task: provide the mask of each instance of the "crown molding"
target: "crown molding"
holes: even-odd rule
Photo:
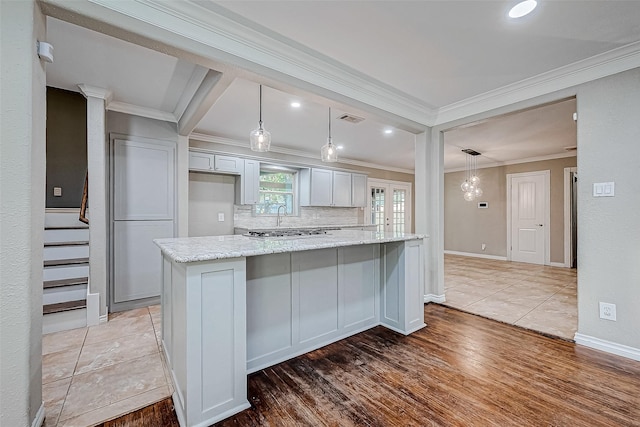
[[[110,111],[114,111],[147,118],[169,122],[177,123],[177,119],[173,113],[135,105],[123,102],[113,101],[108,103],[106,109]]]
[[[83,84],[78,84],[77,86],[85,98],[90,98],[88,97],[103,99],[107,105],[109,103],[112,97],[112,93],[110,90],[94,86]]]
[[[244,148],[248,148],[249,142],[199,133],[193,133],[189,135],[189,139],[205,142]],[[369,168],[396,172],[414,175],[416,171],[409,169],[401,168],[345,158],[340,155],[338,164],[346,164]],[[317,160],[321,159],[318,153],[313,153],[305,151],[274,146],[273,142],[270,148],[270,152]]]
[[[578,85],[635,68],[640,67],[640,40],[611,50],[538,75],[449,105],[438,109],[437,116],[432,125],[439,125],[540,96]]]
[[[476,169],[482,169],[503,166],[526,163],[551,160],[563,158],[576,157],[578,152],[572,150],[571,152],[561,153],[549,155],[532,157],[520,159],[501,162],[493,162],[488,164],[478,165]],[[467,169],[463,167],[457,168],[445,169],[443,173],[448,173],[464,171]]]

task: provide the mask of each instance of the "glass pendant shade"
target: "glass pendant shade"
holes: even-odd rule
[[[466,153],[466,157],[465,178],[460,187],[463,193],[464,200],[471,201],[482,196],[483,192],[480,186],[480,179],[477,174],[477,160],[476,158],[480,153],[470,149],[461,150]]]
[[[270,147],[271,139],[271,134],[262,127],[262,122],[260,122],[259,128],[251,132],[250,137],[251,149],[252,151],[263,152],[269,151]]]
[[[336,146],[332,143],[331,132],[331,108],[329,108],[328,130],[328,134],[327,143],[321,147],[321,160],[324,162],[337,162],[338,158]]]
[[[321,158],[323,162],[337,162],[337,151],[336,146],[332,143],[331,138],[328,138],[327,143],[321,147]]]
[[[270,147],[271,139],[271,134],[263,128],[262,115],[262,85],[260,85],[259,90],[259,127],[250,133],[250,147],[252,151],[261,152],[265,152],[269,151]]]

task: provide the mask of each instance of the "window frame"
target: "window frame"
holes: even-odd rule
[[[291,193],[287,192],[282,194],[292,194],[292,213],[287,213],[286,216],[299,216],[299,170],[297,169],[271,165],[261,165],[260,172],[261,177],[263,173],[274,174],[285,173],[293,175],[292,184],[292,189]],[[256,203],[253,207],[253,216],[258,217],[278,217],[277,213],[258,213],[258,206],[261,203]],[[259,180],[258,196],[258,200],[261,200],[261,195],[269,192],[260,190],[260,184],[261,180]],[[274,193],[278,192],[270,192]]]

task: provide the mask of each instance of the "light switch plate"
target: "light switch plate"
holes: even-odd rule
[[[615,182],[604,182],[602,183],[593,183],[593,197],[615,197]]]
[[[218,214],[218,221],[220,222],[224,222],[224,214],[225,213],[221,212],[219,213]]]
[[[53,187],[53,196],[56,197],[61,197],[62,195],[62,188],[60,187]]]

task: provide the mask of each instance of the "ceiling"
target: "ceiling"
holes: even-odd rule
[[[517,21],[509,21],[505,16],[513,1],[223,1],[215,4],[228,17],[270,35],[276,34],[287,42],[338,62],[342,66],[377,80],[406,97],[435,109],[446,107],[640,40],[640,1],[541,1],[532,15]],[[126,111],[126,106],[137,106],[177,122],[209,69],[202,66],[48,17],[48,41],[55,46],[55,63],[47,65],[47,85],[77,91],[77,84],[82,83],[112,90],[110,109]],[[263,114],[264,125],[272,134],[275,147],[316,156],[327,137],[327,109],[332,106],[332,134],[334,143],[344,145],[341,158],[404,170],[414,170],[414,134],[397,128],[389,136],[382,131],[390,126],[386,120],[283,84],[264,87]],[[575,99],[496,118],[445,132],[445,170],[465,166],[460,148],[473,148],[483,153],[478,163],[498,163],[527,158],[567,154],[563,147],[575,145]],[[248,141],[248,133],[258,125],[258,83],[271,84],[271,80],[239,71],[195,127],[196,132],[238,141]],[[335,119],[346,112],[367,118],[359,124],[351,124]],[[301,102],[301,108],[292,110],[290,103],[293,98]]]

